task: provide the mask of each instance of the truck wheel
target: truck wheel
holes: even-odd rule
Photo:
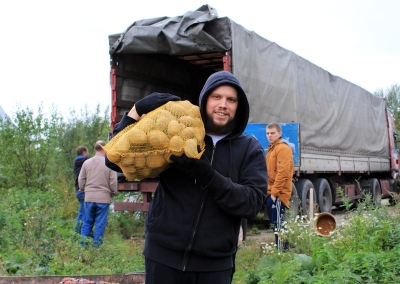
[[[300,202],[297,190],[294,183],[292,181],[292,193],[290,201],[290,208],[291,214],[293,214],[295,216],[299,214],[300,208]]]
[[[314,202],[313,203],[315,209],[316,200],[316,196],[315,192],[314,187],[311,181],[307,179],[303,179],[303,180],[298,181],[294,184],[297,189],[298,195],[300,199],[301,203],[301,208],[300,206],[303,215],[307,215],[309,213],[310,201],[310,193],[311,189],[312,189],[314,193],[313,198]]]
[[[374,205],[380,205],[381,201],[381,197],[382,193],[379,181],[375,178],[367,179],[370,186],[370,192],[368,193],[372,194],[373,201]]]
[[[320,212],[324,212],[331,213],[332,207],[332,192],[329,184],[327,180],[323,178],[320,178],[313,181],[314,186],[316,191],[317,199],[318,204],[320,209]]]

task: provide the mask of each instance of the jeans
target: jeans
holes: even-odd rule
[[[76,190],[76,198],[77,198],[79,202],[78,215],[76,220],[76,224],[74,230],[76,233],[80,234],[82,225],[83,224],[84,214],[84,203],[85,193],[82,191]]]
[[[95,227],[93,234],[93,247],[99,247],[103,242],[104,234],[107,223],[109,208],[110,204],[102,203],[88,202],[84,202],[85,215],[83,224],[81,230],[81,235],[85,237],[90,237],[93,227]],[[87,246],[83,237],[81,241],[81,246]]]
[[[283,230],[283,225],[282,223],[284,219],[284,215],[287,208],[286,207],[278,198],[274,202],[271,197],[271,195],[268,195],[266,203],[267,211],[271,226],[272,224],[273,228],[275,228],[277,232],[280,232],[282,228]],[[275,234],[275,239],[277,247],[280,248],[282,245],[280,240],[277,234]],[[285,247],[289,244],[286,242],[284,242],[283,246]]]

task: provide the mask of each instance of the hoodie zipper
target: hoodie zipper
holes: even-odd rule
[[[195,237],[197,233],[197,228],[199,224],[200,218],[201,217],[205,202],[208,190],[204,188],[204,192],[202,196],[200,208],[198,212],[198,213],[195,225],[189,243],[185,252],[184,258],[183,261],[183,271],[186,271],[186,267],[189,256],[194,240]],[[213,160],[214,154],[216,147],[215,143],[213,146],[212,154],[210,162],[211,166]],[[196,179],[195,182],[196,184]]]

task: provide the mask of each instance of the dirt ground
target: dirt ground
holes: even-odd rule
[[[263,242],[267,243],[274,242],[274,235],[271,229],[265,230],[267,229],[265,229],[258,231],[261,233],[257,234],[254,234],[250,232],[247,233],[246,237],[246,241],[251,240],[253,240],[260,243]]]

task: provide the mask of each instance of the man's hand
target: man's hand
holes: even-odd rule
[[[201,159],[188,158],[185,154],[179,157],[173,155],[169,158],[174,162],[169,165],[175,168],[188,175],[192,178],[197,180],[203,185],[207,185],[210,181],[214,175],[215,171],[212,167],[208,158],[204,155],[202,155]]]
[[[138,115],[141,116],[161,106],[170,101],[177,101],[181,100],[181,98],[177,96],[171,94],[165,93],[153,93],[136,102],[134,106]]]

